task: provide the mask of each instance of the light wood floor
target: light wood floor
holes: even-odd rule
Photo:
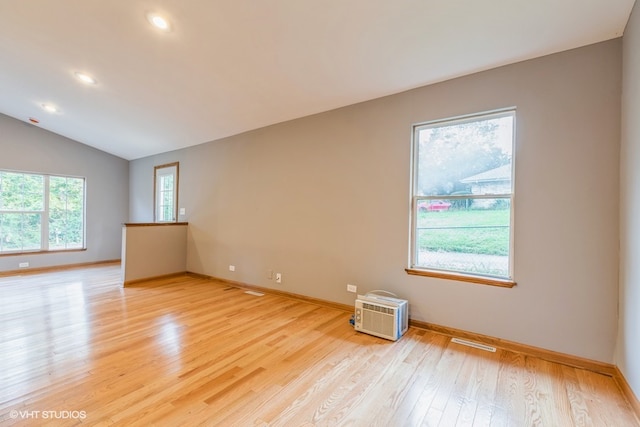
[[[413,328],[397,343],[354,332],[348,322],[350,313],[272,295],[257,297],[223,284],[187,276],[150,282],[123,289],[119,283],[119,266],[104,266],[53,273],[0,278],[0,425],[68,425],[255,426],[469,426],[638,426],[627,401],[610,377],[501,350],[491,353],[451,343],[445,335]]]

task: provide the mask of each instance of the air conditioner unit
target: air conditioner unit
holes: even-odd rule
[[[408,329],[408,301],[396,298],[384,296],[367,294],[366,296],[358,295],[355,304],[355,309],[354,324],[355,330],[383,338],[395,341],[399,339]]]

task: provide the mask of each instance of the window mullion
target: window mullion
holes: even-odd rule
[[[453,195],[446,195],[424,196],[415,196],[415,200],[419,201],[424,200],[453,200],[476,199],[509,199],[512,197],[512,193],[504,193],[494,194],[489,193],[485,194],[475,194]]]
[[[44,210],[41,216],[41,249],[45,251],[49,250],[49,211],[50,199],[49,195],[50,189],[50,181],[48,175],[44,175]]]

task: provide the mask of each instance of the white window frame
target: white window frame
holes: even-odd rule
[[[414,275],[433,277],[506,287],[512,287],[516,285],[514,278],[514,249],[515,173],[516,121],[516,107],[503,109],[425,122],[413,125],[412,132],[411,183],[410,239],[409,258],[409,266],[406,270],[407,273]],[[419,132],[424,129],[472,122],[507,116],[512,116],[513,123],[512,134],[511,183],[511,191],[507,193],[474,195],[467,194],[463,195],[432,195],[424,196],[418,195],[418,147],[419,143],[418,136]],[[508,266],[509,271],[508,277],[494,276],[450,270],[443,270],[428,268],[419,265],[417,259],[418,255],[417,246],[417,229],[418,207],[421,201],[446,199],[508,199],[510,203],[509,245]]]
[[[178,161],[170,164],[159,165],[154,167],[154,221],[158,223],[166,223],[177,222],[178,214],[179,163]],[[162,187],[162,179],[169,176],[173,176],[173,185],[171,191],[171,198],[172,202],[171,209],[171,217],[165,217],[162,202],[164,199],[163,194],[165,191]]]
[[[2,169],[0,171],[15,174],[38,176],[43,178],[43,210],[8,210],[0,208],[0,213],[7,214],[40,214],[40,227],[41,241],[40,248],[34,249],[6,250],[0,250],[0,256],[35,253],[81,251],[86,250],[86,178],[84,177],[56,174],[48,174]],[[80,247],[68,248],[51,248],[49,244],[50,194],[50,177],[78,179],[83,181],[82,196],[82,242]]]

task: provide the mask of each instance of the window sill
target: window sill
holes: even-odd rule
[[[75,249],[48,250],[25,251],[21,252],[12,252],[0,253],[0,257],[19,256],[37,255],[48,254],[64,253],[75,252],[79,252],[86,251],[86,248],[77,248]]]
[[[181,226],[188,225],[188,222],[153,222],[151,223],[123,223],[124,228],[125,227],[145,227],[166,226]]]
[[[511,280],[480,276],[469,275],[461,273],[457,273],[411,268],[404,269],[408,274],[422,276],[453,280],[468,282],[478,284],[510,288],[516,286],[516,282]]]

